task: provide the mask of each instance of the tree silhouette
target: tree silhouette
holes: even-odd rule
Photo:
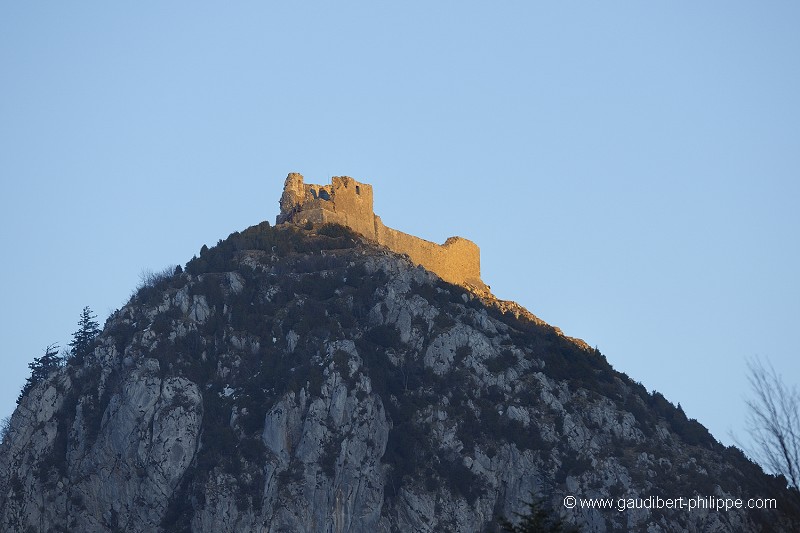
[[[83,308],[79,321],[79,329],[73,333],[73,340],[69,343],[71,360],[76,364],[81,364],[87,355],[91,353],[94,346],[94,342],[100,331],[99,325],[90,308],[87,306]]]
[[[538,501],[531,495],[532,499],[527,503],[529,510],[528,514],[514,513],[517,517],[521,518],[520,522],[516,525],[504,517],[498,519],[502,531],[513,533],[573,533],[579,531],[576,527],[568,524],[564,524],[560,518],[556,517],[544,507],[542,501]]]
[[[756,454],[763,464],[775,472],[784,476],[794,490],[800,489],[800,393],[795,386],[787,386],[772,366],[759,360],[748,361],[749,374],[748,378],[753,396],[747,403],[749,411],[746,421],[749,432],[757,448]]]
[[[56,344],[51,344],[46,347],[44,355],[33,360],[28,366],[31,370],[31,374],[27,379],[17,400],[18,405],[23,397],[37,384],[45,380],[52,371],[56,370],[62,366],[63,361],[58,354],[59,348]]]

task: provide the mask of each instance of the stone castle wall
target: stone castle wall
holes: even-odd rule
[[[287,176],[280,202],[281,212],[277,218],[277,223],[313,224],[336,223],[346,226],[395,252],[405,254],[415,263],[433,272],[447,282],[484,289],[484,285],[480,278],[480,250],[476,244],[460,237],[451,237],[442,245],[419,238],[385,226],[373,210],[373,190],[371,185],[361,183],[349,177],[333,177],[330,185],[305,184],[301,174],[292,173]]]

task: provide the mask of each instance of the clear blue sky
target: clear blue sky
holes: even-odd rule
[[[31,361],[51,342],[68,343],[83,305],[90,305],[102,320],[127,300],[142,271],[185,262],[202,247],[261,220],[274,221],[284,177],[295,170],[316,184],[341,174],[374,184],[377,211],[388,225],[439,242],[457,233],[481,245],[484,279],[499,297],[516,300],[542,318],[599,348],[615,367],[682,406],[728,444],[728,431],[743,432],[746,357],[768,357],[789,382],[798,383],[800,304],[800,31],[800,5],[796,2],[517,2],[289,3],[273,7],[264,2],[175,2],[4,2],[0,7],[0,288],[4,303],[0,311],[0,417],[10,413]]]

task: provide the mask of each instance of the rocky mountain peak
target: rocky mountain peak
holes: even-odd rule
[[[567,522],[587,531],[790,531],[788,496],[780,479],[767,476],[736,449],[723,447],[701,426],[664,398],[612,369],[602,354],[562,334],[513,303],[494,300],[449,282],[412,260],[354,232],[346,225],[310,221],[272,226],[265,222],[234,234],[190,260],[185,267],[142,286],[127,304],[109,317],[89,356],[55,371],[22,397],[0,451],[0,531],[297,531],[354,532],[427,531],[493,531],[499,517],[524,513],[533,496]],[[779,510],[732,509],[726,512],[639,508],[624,512],[563,506],[564,497],[643,498],[654,495],[675,497],[698,495],[738,498],[775,497]],[[296,195],[281,203],[295,206]]]

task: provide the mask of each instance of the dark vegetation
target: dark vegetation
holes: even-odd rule
[[[70,349],[63,357],[59,352],[59,346],[50,343],[45,349],[45,353],[28,364],[31,373],[21,391],[17,401],[18,405],[22,399],[33,387],[47,378],[54,372],[62,368],[65,364],[76,365],[82,364],[84,360],[94,349],[96,339],[100,332],[99,325],[89,306],[83,308],[78,322],[79,328],[73,334],[69,344]]]
[[[265,222],[240,232],[235,232],[224,240],[220,240],[216,246],[210,249],[204,245],[200,253],[200,257],[194,257],[186,266],[186,272],[192,275],[196,275],[208,272],[223,272],[235,270],[236,266],[231,263],[237,253],[246,250],[259,250],[273,253],[280,257],[285,257],[294,254],[312,253],[329,250],[353,248],[358,239],[349,229],[337,225],[327,224],[320,228],[315,237],[292,227],[277,229]]]
[[[99,324],[96,320],[97,317],[92,313],[91,309],[87,306],[82,309],[79,321],[79,329],[73,333],[72,341],[69,343],[70,349],[70,358],[69,363],[77,365],[81,365],[87,356],[93,351],[96,339],[100,332]]]
[[[31,375],[27,379],[17,399],[17,405],[22,399],[34,386],[43,381],[53,372],[62,367],[63,361],[59,354],[59,346],[52,344],[45,347],[45,353],[40,357],[34,359],[28,366],[31,371]]]
[[[500,517],[498,520],[502,532],[519,533],[577,533],[579,530],[575,527],[564,522],[557,514],[555,510],[550,508],[547,503],[531,494],[527,513],[514,513],[517,524],[505,517]]]

